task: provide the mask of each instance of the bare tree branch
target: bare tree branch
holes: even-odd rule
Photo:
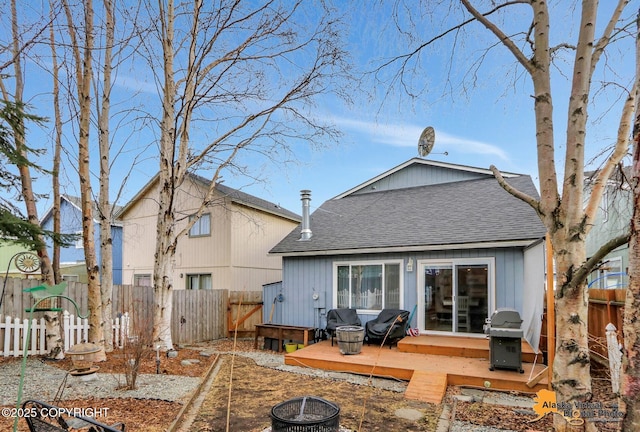
[[[461,0],[462,3],[472,16],[482,24],[499,39],[499,40],[514,56],[517,60],[530,74],[534,73],[533,67],[530,61],[515,44],[512,39],[508,36],[497,26],[486,17],[491,13],[482,14],[475,9],[468,0]],[[499,6],[500,8],[517,3],[523,3],[530,4],[530,1],[520,1],[516,2],[508,2]],[[492,12],[498,9],[497,7],[490,12]]]
[[[493,165],[491,165],[490,169],[501,187],[506,191],[515,197],[529,204],[539,215],[541,215],[540,202],[536,199],[525,193],[514,188],[510,185],[506,181],[499,170]]]

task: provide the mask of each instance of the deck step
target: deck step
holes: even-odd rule
[[[425,371],[415,370],[405,392],[405,398],[436,404],[440,404],[446,392],[448,377],[447,373]]]

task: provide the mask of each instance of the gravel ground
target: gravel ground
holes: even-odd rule
[[[133,391],[117,389],[125,380],[123,374],[96,373],[94,380],[87,381],[78,377],[68,376],[66,371],[47,364],[39,359],[32,358],[27,361],[22,400],[32,399],[51,400],[63,389],[62,399],[71,399],[95,397],[136,398],[158,399],[171,402],[181,400],[190,394],[200,382],[200,378],[168,375],[142,374],[138,378],[138,389]],[[396,392],[404,392],[407,386],[406,382],[388,379],[370,378],[366,376],[284,365],[284,355],[265,351],[236,351],[235,355],[251,358],[260,366],[304,375],[343,381],[355,384],[372,386]],[[0,405],[12,406],[15,402],[20,378],[21,362],[0,364]],[[497,404],[514,406],[527,401],[519,401],[517,396],[502,393],[477,391],[470,396],[477,400]],[[509,430],[490,427],[484,427],[460,421],[447,422],[438,426],[438,430],[445,430],[453,432],[510,432]],[[201,350],[204,355],[214,353],[232,355],[231,351],[219,351],[213,347],[190,347]],[[491,397],[504,400],[490,401]]]
[[[66,371],[49,365],[37,359],[27,359],[23,389],[22,401],[29,399],[53,400],[59,391],[63,392],[62,399],[77,399],[95,397],[155,399],[172,402],[180,400],[190,394],[200,382],[200,378],[194,378],[182,376],[146,374],[138,375],[137,390],[122,390],[118,389],[125,381],[124,374],[96,373],[94,380],[86,381],[78,377],[68,376]],[[18,392],[21,370],[21,362],[0,364],[0,406],[10,406],[15,404]]]

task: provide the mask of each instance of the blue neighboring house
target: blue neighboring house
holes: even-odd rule
[[[544,296],[544,239],[546,231],[538,216],[530,206],[506,192],[487,169],[414,158],[325,202],[307,218],[304,208],[310,197],[303,194],[303,222],[269,252],[283,257],[283,283],[266,285],[264,289],[265,305],[274,299],[274,322],[322,328],[326,325],[326,312],[334,308],[354,307],[363,323],[375,318],[383,308],[399,308],[415,312],[411,325],[424,334],[440,334],[484,337],[483,325],[497,308],[512,308],[519,311],[523,320],[524,335],[534,349],[538,347]],[[502,173],[509,184],[532,196],[539,196],[530,176],[512,173]]]
[[[87,276],[86,272],[84,250],[81,237],[74,245],[60,248],[60,265],[64,280],[87,282]],[[61,227],[61,234],[82,234],[82,215],[80,198],[62,194],[60,211]],[[122,225],[118,223],[112,223],[111,228],[113,244],[113,284],[122,284]],[[101,258],[100,243],[100,222],[94,218],[94,231],[97,259],[99,263]],[[44,215],[41,221],[41,226],[45,229],[53,231],[53,209],[51,208]],[[48,243],[48,250],[51,257],[53,253],[51,242]],[[98,211],[94,206],[94,212]]]

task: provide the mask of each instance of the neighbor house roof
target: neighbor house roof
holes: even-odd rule
[[[269,252],[287,256],[376,252],[507,246],[525,246],[543,237],[546,231],[535,211],[527,204],[509,194],[500,186],[494,177],[483,178],[351,195],[343,194],[326,202],[311,215],[310,224],[312,235],[310,240],[300,241],[300,228],[294,230]],[[538,194],[530,176],[510,176],[506,181],[514,187],[536,198]]]
[[[82,198],[66,194],[60,194],[61,201],[65,201],[74,207],[80,212],[82,212],[82,204],[81,199]],[[45,221],[52,216],[53,206],[51,206],[44,214],[41,220],[44,222]],[[117,218],[117,214],[121,211],[122,207],[120,206],[114,206],[113,213]],[[94,200],[93,205],[93,209],[94,215],[98,210],[97,205]],[[100,223],[99,219],[94,217],[94,223]],[[111,224],[118,226],[120,224],[115,221]]]
[[[237,189],[232,188],[219,183],[214,187],[222,195],[229,198],[233,203],[265,212],[290,220],[299,222],[301,219],[300,215],[281,207],[277,204],[271,202],[257,197]],[[151,187],[158,179],[159,175],[157,173],[124,207],[118,215],[120,217],[126,213],[132,206],[136,202],[143,196],[144,196]],[[193,180],[200,183],[204,186],[208,188],[211,183],[209,179],[193,174],[188,174]]]

